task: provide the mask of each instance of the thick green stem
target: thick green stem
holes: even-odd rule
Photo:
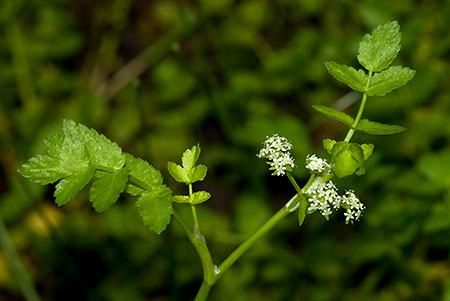
[[[183,221],[177,212],[174,209],[173,215],[175,219],[176,219],[183,229],[196,250],[200,258],[203,270],[204,275],[204,279],[203,281],[207,284],[212,286],[215,282],[217,278],[216,275],[216,267],[213,262],[208,248],[205,241],[204,237],[194,226],[194,232],[191,232],[188,227]]]
[[[36,301],[40,300],[38,295],[19,257],[10,240],[6,229],[4,225],[2,220],[0,218],[0,244],[3,248],[6,258],[10,265],[12,271],[17,280],[24,295],[27,301]]]
[[[208,284],[204,281],[203,281],[201,286],[195,298],[195,301],[202,301],[206,300],[213,285],[212,284]]]

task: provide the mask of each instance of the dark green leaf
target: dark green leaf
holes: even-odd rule
[[[171,219],[171,216],[173,212],[172,203],[172,199],[171,190],[163,185],[161,185],[150,191],[146,191],[137,199],[136,205],[139,215],[143,218],[143,223],[149,227],[153,231],[159,235],[164,230]]]
[[[313,105],[312,107],[317,111],[331,118],[342,122],[347,125],[351,127],[353,122],[354,121],[352,117],[348,115],[333,108],[324,106],[322,105]]]
[[[382,71],[390,65],[397,55],[400,49],[401,34],[399,31],[400,27],[397,21],[393,21],[377,27],[372,31],[372,34],[366,34],[363,38],[359,45],[358,62],[368,70],[374,72]]]
[[[298,211],[298,218],[299,226],[301,226],[305,220],[307,208],[308,206],[308,202],[305,196],[306,195],[300,195],[300,203]]]
[[[382,96],[404,85],[414,77],[415,71],[411,69],[406,67],[396,66],[392,66],[387,69],[379,73],[375,73],[371,80],[369,89],[367,91],[367,96]]]
[[[91,202],[93,206],[97,212],[103,212],[116,202],[119,197],[120,193],[124,191],[128,178],[128,168],[124,167],[118,171],[113,173],[98,171],[96,173],[97,180],[95,180],[91,187],[89,197]]]
[[[91,166],[84,168],[83,171],[76,175],[71,176],[63,179],[56,185],[56,189],[54,195],[56,199],[55,202],[60,206],[65,204],[74,197],[76,193],[83,189],[89,182],[92,178],[95,172],[95,168]]]
[[[366,87],[368,80],[368,75],[362,69],[356,70],[352,67],[337,63],[332,61],[327,61],[329,62],[325,62],[325,66],[329,73],[337,80],[346,84],[354,90],[361,92],[365,92]]]
[[[388,135],[393,134],[400,133],[406,130],[404,127],[396,125],[380,124],[382,123],[373,122],[366,119],[362,119],[358,124],[356,128],[356,130],[362,131],[368,133],[368,134],[379,135]]]

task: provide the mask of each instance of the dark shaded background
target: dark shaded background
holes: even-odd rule
[[[182,151],[200,141],[202,149],[201,161],[210,168],[206,180],[195,188],[211,191],[213,198],[199,208],[200,224],[217,264],[296,192],[285,178],[270,177],[265,163],[255,157],[265,136],[278,133],[291,139],[298,166],[294,174],[303,184],[307,177],[303,164],[306,153],[324,154],[320,144],[323,138],[343,139],[347,128],[312,111],[311,104],[331,105],[354,115],[360,96],[328,75],[322,63],[330,59],[357,67],[357,46],[363,35],[379,24],[398,19],[403,34],[402,49],[395,63],[416,69],[416,77],[406,86],[385,97],[370,98],[364,117],[375,121],[400,124],[408,128],[408,132],[386,138],[356,134],[354,141],[375,143],[375,153],[367,163],[367,175],[336,182],[341,190],[353,188],[367,208],[360,223],[345,226],[345,217],[335,214],[328,223],[318,213],[309,216],[300,230],[294,216],[289,216],[227,272],[212,291],[212,300],[450,300],[450,76],[450,5],[449,1],[375,0],[369,1],[249,0],[155,1],[18,0],[0,1],[0,215],[43,300],[176,300],[194,297],[202,279],[199,257],[175,222],[159,237],[142,226],[132,198],[125,195],[103,215],[91,210],[86,189],[65,207],[59,208],[53,202],[54,187],[36,185],[17,175],[18,166],[43,149],[43,138],[61,129],[63,119],[73,119],[102,132],[128,152],[145,159],[158,168],[176,193],[184,193],[185,187],[171,181],[166,170],[167,161],[178,161]],[[23,298],[5,258],[0,251],[0,300],[19,300]]]

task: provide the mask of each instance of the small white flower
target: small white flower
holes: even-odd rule
[[[316,171],[320,173],[327,171],[327,172],[330,170],[331,166],[326,160],[318,157],[314,154],[312,155],[308,155],[306,158],[306,168],[311,171]]]
[[[308,200],[309,202],[308,213],[319,211],[327,220],[333,211],[331,209],[337,210],[342,207],[347,210],[344,214],[347,224],[350,220],[352,222],[359,219],[365,207],[359,200],[353,191],[347,191],[343,196],[339,194],[337,188],[331,180],[325,183],[318,179],[313,182],[306,192],[309,197]]]
[[[291,156],[289,150],[293,147],[285,137],[280,137],[277,133],[272,136],[267,138],[263,144],[263,148],[262,148],[257,156],[260,158],[265,158],[273,162],[268,162],[268,163],[274,171],[273,175],[281,176],[285,174],[286,170],[290,170],[295,167],[294,160]]]

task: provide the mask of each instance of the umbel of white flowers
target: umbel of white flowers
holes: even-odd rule
[[[268,135],[267,138],[263,143],[263,147],[257,156],[260,158],[265,158],[269,160],[267,163],[272,167],[270,169],[275,171],[271,174],[279,176],[285,175],[285,172],[291,170],[295,167],[294,160],[289,152],[292,147],[291,143],[284,137],[280,137],[277,133],[270,137]]]
[[[327,183],[322,182],[320,178],[317,178],[308,189],[306,192],[309,202],[308,213],[319,211],[327,220],[332,213],[332,209],[337,210],[342,207],[347,211],[343,214],[346,218],[346,223],[355,221],[360,219],[362,212],[365,208],[358,198],[352,190],[348,191],[343,195],[339,195],[336,187],[330,179]],[[311,171],[320,173],[329,172],[331,166],[325,159],[319,158],[315,155],[308,155],[306,159],[306,168]]]

